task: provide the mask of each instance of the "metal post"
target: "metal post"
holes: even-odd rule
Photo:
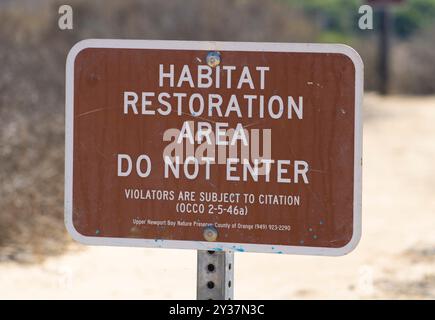
[[[379,39],[379,59],[378,63],[379,77],[379,92],[383,95],[388,94],[389,88],[389,64],[390,34],[391,20],[389,6],[387,5],[382,5],[378,7],[379,13],[380,22]]]
[[[197,300],[233,300],[234,255],[234,252],[224,251],[207,251],[199,250],[197,254]]]

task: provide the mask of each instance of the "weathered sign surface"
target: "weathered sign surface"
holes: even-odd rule
[[[65,217],[68,230],[75,239],[86,244],[114,245],[307,254],[340,255],[351,251],[359,241],[361,225],[361,103],[363,87],[363,67],[359,55],[351,48],[343,45],[120,40],[84,40],[74,46],[67,57],[66,100],[66,142]]]

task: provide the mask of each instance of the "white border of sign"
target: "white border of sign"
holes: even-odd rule
[[[246,251],[252,252],[339,256],[351,252],[357,245],[361,237],[362,157],[362,115],[361,111],[363,92],[363,63],[358,53],[350,47],[342,44],[277,43],[239,42],[191,41],[130,40],[101,39],[87,39],[79,42],[72,47],[68,55],[66,65],[66,117],[65,140],[65,224],[68,231],[75,240],[81,243],[91,245],[147,247],[208,250]],[[111,48],[144,49],[191,50],[240,51],[275,52],[328,53],[344,54],[353,61],[355,69],[355,91],[354,172],[353,235],[349,243],[342,247],[338,248],[257,244],[169,240],[126,238],[96,237],[84,236],[77,231],[73,224],[73,205],[72,201],[73,181],[73,141],[74,103],[74,65],[76,56],[85,48]]]

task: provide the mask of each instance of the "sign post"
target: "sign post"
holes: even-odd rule
[[[390,56],[392,20],[391,5],[394,5],[403,3],[403,0],[367,0],[367,3],[375,7],[379,14],[379,26],[378,49],[378,59],[379,81],[379,93],[383,95],[387,95],[389,91],[390,75]]]
[[[197,250],[197,300],[232,300],[234,295],[233,293],[234,279],[234,253],[230,251],[211,251]]]
[[[361,106],[363,87],[363,62],[354,50],[344,45],[122,40],[83,40],[72,48],[67,58],[66,100],[65,215],[66,227],[74,239],[85,244],[96,245],[198,249],[198,272],[197,295],[199,299],[233,298],[233,252],[254,252],[337,256],[350,252],[358,243],[361,231],[361,185],[362,147]]]

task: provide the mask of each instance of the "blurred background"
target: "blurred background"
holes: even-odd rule
[[[394,3],[383,8],[374,6],[373,29],[360,30],[358,22],[362,14],[358,11],[364,0],[129,0],[67,0],[0,0],[0,298],[170,298],[195,299],[196,255],[194,251],[180,250],[85,247],[72,242],[63,225],[65,60],[69,50],[77,41],[87,38],[300,42],[345,43],[355,48],[363,58],[365,69],[363,179],[363,235],[359,247],[348,256],[338,258],[237,254],[235,264],[235,299],[345,298],[435,298],[435,0],[385,1]],[[73,10],[73,30],[61,30],[58,25],[59,6],[69,4]]]

